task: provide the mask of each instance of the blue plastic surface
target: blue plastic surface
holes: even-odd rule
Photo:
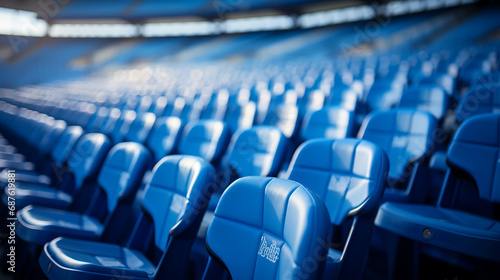
[[[49,279],[61,279],[65,278],[76,279],[149,279],[153,278],[160,279],[169,278],[182,279],[189,250],[194,239],[209,199],[212,193],[217,192],[217,186],[215,182],[215,171],[211,165],[199,157],[180,155],[164,157],[154,168],[152,180],[146,188],[142,202],[143,212],[138,221],[126,247],[121,247],[117,245],[65,238],[58,238],[46,244],[39,260],[40,266]],[[148,253],[152,250],[162,253],[160,258],[154,258]]]
[[[303,122],[300,135],[302,139],[307,140],[318,138],[341,139],[348,137],[353,136],[355,123],[354,116],[354,112],[338,107],[328,107],[317,111],[312,112],[306,115]]]
[[[485,114],[467,119],[457,131],[447,153],[447,161],[450,168],[448,178],[443,187],[437,206],[401,204],[388,202],[383,204],[378,213],[375,223],[379,227],[399,235],[413,240],[489,261],[500,262],[500,222],[492,217],[483,216],[454,208],[454,192],[459,191],[464,175],[476,184],[479,196],[484,202],[500,202],[500,172],[500,160],[499,156],[500,144],[500,114]]]
[[[365,140],[347,138],[349,139],[334,140],[320,139],[307,141],[297,149],[289,169],[287,178],[299,182],[317,194],[325,202],[332,224],[342,228],[350,233],[349,238],[341,243],[346,243],[339,249],[330,248],[323,279],[361,279],[369,251],[369,245],[374,217],[382,198],[389,166],[389,161],[384,151],[377,145]],[[350,219],[354,220],[350,225],[346,222]]]
[[[229,106],[227,110],[225,119],[224,120],[227,124],[232,133],[234,133],[239,129],[246,129],[251,128],[256,114],[256,107],[255,103],[250,101],[244,104],[234,104]]]
[[[500,113],[500,85],[496,84],[479,84],[468,89],[468,90],[461,99],[457,107],[455,112],[456,118],[458,122],[462,122],[468,118],[479,114],[492,113]]]
[[[256,126],[250,129],[244,130],[233,136],[233,140],[228,149],[229,153],[227,160],[227,166],[237,177],[254,176],[277,176],[286,151],[288,143],[288,139],[277,128],[269,126]]]
[[[61,209],[66,209],[72,205],[74,197],[84,185],[86,181],[94,178],[99,170],[110,148],[109,140],[103,134],[88,134],[81,137],[75,145],[67,161],[67,168],[65,167],[55,174],[57,179],[62,181],[56,186],[51,186],[39,183],[35,184],[18,184],[18,190],[16,193],[16,203],[19,209],[30,204],[51,207]],[[3,196],[3,201],[7,202],[7,192]],[[72,179],[66,179],[68,175]]]
[[[111,147],[111,143],[106,136],[102,134],[91,133],[83,136],[73,150],[70,155],[67,162],[68,168],[72,171],[75,181],[75,185],[77,188],[83,185],[84,181],[88,178],[95,177],[98,173],[101,166],[96,163],[102,163],[108,152]]]
[[[113,143],[118,143],[124,141],[125,138],[129,130],[132,123],[133,123],[137,116],[136,112],[135,112],[131,110],[124,110],[114,124],[114,126],[111,133],[111,138],[113,141]]]
[[[349,216],[363,214],[363,211],[369,211],[378,205],[385,186],[385,178],[389,165],[387,157],[382,149],[377,145],[365,140],[348,138],[341,140],[332,140],[320,139],[307,141],[298,148],[291,164],[286,178],[299,182],[314,192],[322,198],[328,208],[332,224],[339,225]]]
[[[18,235],[25,241],[41,245],[59,236],[66,236],[84,239],[98,239],[101,235],[105,225],[112,216],[117,204],[126,199],[134,196],[143,175],[151,160],[150,153],[141,145],[137,143],[121,143],[112,148],[99,172],[98,184],[102,191],[102,194],[105,198],[105,204],[90,203],[85,214],[74,211],[69,211],[33,206],[29,206],[20,210],[17,214],[19,223],[17,227]],[[104,217],[100,217],[92,213],[105,211]],[[106,210],[96,210],[96,208],[103,208]],[[117,228],[112,230],[118,231],[121,229]]]
[[[211,256],[206,269],[204,279],[216,279],[216,270],[227,269],[233,279],[292,279],[299,276],[303,279],[314,279],[321,276],[328,248],[330,229],[328,212],[322,201],[298,183],[289,180],[259,177],[245,177],[234,182],[223,194],[215,212],[215,216],[208,230],[206,242]],[[314,264],[311,269],[310,263]]]
[[[281,104],[274,107],[269,107],[268,111],[262,124],[266,125],[275,126],[281,130],[285,136],[289,138],[293,138],[296,134],[298,130],[299,124],[299,111],[297,106],[290,104]]]
[[[140,113],[131,124],[127,134],[126,133],[125,139],[126,141],[135,142],[143,144],[147,141],[149,135],[155,123],[156,117],[153,113]]]
[[[398,108],[409,108],[422,110],[430,113],[439,120],[443,118],[445,114],[448,109],[448,103],[449,98],[443,89],[439,86],[425,85],[420,85],[422,86],[407,88],[409,89],[404,90],[403,94],[398,105]]]
[[[185,126],[182,137],[180,141],[178,149],[179,153],[184,154],[202,157],[204,159],[215,164],[220,159],[228,144],[230,135],[229,129],[224,122],[215,120],[201,120],[199,121],[194,121],[190,122]]]
[[[161,117],[163,118],[158,118],[151,132],[151,134],[147,141],[147,146],[152,150],[154,157],[156,163],[162,158],[167,155],[172,153],[175,149],[182,132],[182,123],[180,119],[176,117]]]
[[[51,153],[53,159],[57,164],[61,165],[66,162],[74,146],[82,135],[83,131],[81,127],[77,126],[71,126],[66,128],[66,129],[61,136],[58,142],[54,148]]]
[[[381,146],[388,155],[390,163],[390,169],[388,177],[391,181],[398,182],[407,182],[411,176],[413,169],[412,164],[420,162],[430,156],[435,148],[435,135],[438,125],[437,119],[429,113],[423,111],[407,109],[394,109],[389,111],[379,112],[374,112],[366,118],[359,132],[358,137],[374,142]]]

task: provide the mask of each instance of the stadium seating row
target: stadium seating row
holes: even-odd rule
[[[233,182],[238,178],[252,176],[276,176],[293,148],[289,139],[279,125],[257,125],[232,131],[225,122],[212,118],[187,121],[177,116],[158,116],[154,113],[107,107],[91,110],[92,104],[76,100],[71,109],[37,104],[35,97],[14,99],[4,95],[1,102],[2,130],[1,178],[7,186],[9,169],[16,169],[16,204],[19,208],[17,233],[23,241],[30,244],[24,259],[34,272],[39,267],[32,259],[39,255],[42,270],[51,278],[74,277],[107,279],[113,275],[135,276],[147,279],[163,275],[180,276],[187,271],[190,248],[197,237],[204,214],[213,192],[212,204],[217,205],[205,237],[209,256],[205,277],[215,277],[227,270],[232,275],[252,275],[247,269],[263,274],[261,278],[297,275],[349,278],[361,278],[371,245],[385,252],[388,259],[389,273],[393,273],[398,243],[396,238],[385,244],[372,244],[389,232],[424,243],[417,252],[445,258],[448,251],[440,254],[427,248],[428,244],[491,262],[498,262],[495,213],[498,158],[486,159],[498,150],[498,85],[482,84],[472,88],[460,99],[455,115],[460,125],[447,152],[447,174],[442,190],[428,190],[429,157],[443,143],[437,135],[442,124],[435,114],[442,114],[451,98],[438,86],[424,86],[403,95],[397,109],[372,111],[365,119],[357,135],[364,140],[343,139],[353,135],[335,131],[344,130],[354,112],[336,107],[318,108],[307,115],[301,134],[311,136],[297,149],[284,177],[303,185],[280,179],[246,178]],[[387,231],[374,233],[374,240],[369,240],[374,219],[377,226]],[[303,266],[317,253],[313,270]],[[471,198],[470,182],[478,186],[478,194]],[[428,200],[431,192],[440,193],[438,202]],[[232,257],[237,252],[249,258],[243,262]],[[3,202],[8,207],[9,189],[6,185]],[[135,225],[127,224],[124,216],[136,217]],[[240,236],[256,241],[242,245]],[[316,240],[318,244],[303,245],[303,240]],[[60,120],[45,114],[53,110]],[[464,199],[463,188],[469,197],[462,209]],[[155,163],[152,175],[144,175]],[[325,226],[328,216],[333,227]],[[481,210],[471,210],[481,202]],[[470,102],[477,102],[477,108],[470,107]],[[332,248],[321,245],[332,241]],[[86,264],[75,267],[75,260]],[[243,268],[241,263],[255,263]],[[435,107],[440,99],[444,106]],[[319,140],[333,137],[340,140]],[[468,120],[470,116],[487,113]],[[493,203],[486,208],[484,201]]]
[[[114,39],[48,39],[8,65],[0,61],[2,75],[14,89],[0,89],[0,184],[2,188],[2,223],[16,216],[16,279],[124,279],[435,279],[449,264],[454,274],[441,279],[453,279],[459,272],[476,279],[500,279],[500,217],[498,209],[500,198],[500,74],[498,65],[499,43],[493,38],[499,6],[470,12],[468,8],[393,18],[373,36],[360,36],[352,30],[366,29],[370,23],[354,23],[314,30],[297,30],[220,36],[225,41],[209,48],[204,43],[217,43],[218,36],[137,40],[108,63],[123,62],[116,68],[106,69],[107,63],[89,62],[88,77],[77,77],[78,70],[66,71],[67,66],[97,60],[100,51],[113,52]],[[2,242],[0,257],[3,270],[9,265],[4,259],[10,249]],[[194,53],[191,44],[203,46],[203,54]],[[137,59],[152,58],[152,62],[126,64]],[[34,79],[41,84],[19,87]],[[70,80],[48,83],[54,77]],[[4,223],[1,234],[10,229]]]

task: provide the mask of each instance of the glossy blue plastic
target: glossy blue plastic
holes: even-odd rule
[[[374,112],[365,119],[357,137],[371,141],[381,146],[383,150],[387,153],[390,163],[390,168],[388,176],[388,187],[385,200],[402,200],[404,201],[413,200],[412,195],[417,200],[425,196],[426,188],[424,182],[414,182],[420,178],[417,172],[426,172],[421,164],[425,163],[432,153],[436,148],[435,137],[438,126],[438,122],[436,118],[429,113],[424,111],[408,109],[393,109],[388,111]]]
[[[361,279],[363,274],[369,251],[369,245],[374,218],[381,201],[389,168],[389,161],[384,151],[377,145],[365,140],[347,138],[349,139],[334,140],[320,139],[307,141],[297,149],[288,172],[288,178],[300,183],[317,194],[324,201],[329,213],[331,223],[341,231],[349,232],[349,238],[338,236],[334,237],[343,245],[339,248],[330,248],[325,273],[322,279]]]
[[[407,88],[409,89],[404,90],[403,94],[398,105],[398,108],[409,108],[422,110],[430,113],[439,120],[443,118],[448,109],[449,99],[448,95],[445,92],[440,86],[424,85],[420,85],[422,86]]]
[[[182,123],[180,119],[176,117],[162,117],[157,120],[151,132],[151,134],[147,141],[147,145],[153,153],[155,162],[158,162],[162,158],[167,155],[172,153],[175,149],[178,143],[182,130]]]
[[[18,220],[17,233],[25,241],[41,245],[59,236],[66,236],[84,239],[97,239],[102,235],[106,224],[111,223],[113,218],[123,220],[125,217],[113,217],[114,213],[119,203],[130,203],[138,188],[145,171],[151,163],[151,155],[143,146],[137,143],[119,143],[111,150],[99,172],[98,183],[99,188],[94,192],[92,200],[85,212],[70,211],[34,206],[25,207],[17,213]],[[121,229],[117,223],[113,223],[115,227],[108,230],[115,232],[117,237]]]
[[[479,114],[492,113],[500,113],[500,85],[496,84],[481,84],[474,86],[470,87],[468,90],[460,100],[455,112],[456,118],[458,122],[462,122],[468,118]]]
[[[348,137],[353,136],[355,124],[354,116],[354,112],[338,107],[327,107],[317,111],[311,112],[305,116],[300,133],[302,139],[307,140],[318,138],[341,139]]]
[[[453,251],[466,255],[489,261],[500,262],[500,222],[491,216],[484,216],[461,209],[455,208],[457,195],[461,189],[463,181],[472,181],[477,187],[477,193],[482,202],[481,207],[485,207],[488,203],[500,203],[500,159],[499,155],[500,145],[500,114],[485,114],[467,119],[457,131],[447,153],[447,161],[450,168],[438,202],[438,206],[420,205],[415,205],[387,202],[382,205],[375,221],[377,226],[401,236],[426,244]]]
[[[135,142],[145,144],[153,127],[155,123],[156,117],[153,113],[139,113],[135,119],[131,124],[128,132],[125,137],[125,141]]]
[[[217,192],[217,186],[215,182],[215,171],[211,165],[199,157],[180,155],[164,157],[154,168],[152,180],[146,188],[142,202],[142,213],[138,220],[125,248],[114,244],[102,243],[65,238],[58,238],[46,244],[39,260],[40,265],[43,271],[49,279],[177,279],[182,279],[185,272],[187,257],[212,192]],[[159,255],[150,253],[156,251]]]
[[[288,140],[277,128],[269,126],[254,126],[256,127],[241,131],[237,134],[233,136],[233,140],[229,146],[229,154],[226,165],[229,170],[237,177],[254,176],[276,176],[278,172],[286,152]]]
[[[220,279],[225,271],[234,279],[293,279],[298,276],[302,279],[316,279],[322,275],[329,243],[330,228],[328,211],[321,200],[301,185],[290,180],[262,177],[245,177],[234,182],[223,194],[215,212],[215,216],[208,230],[206,241],[210,256],[203,279]]]
[[[207,161],[214,163],[218,162],[228,145],[230,134],[228,127],[221,121],[208,119],[210,120],[202,120],[189,122],[185,127],[178,148],[179,153],[201,157]]]

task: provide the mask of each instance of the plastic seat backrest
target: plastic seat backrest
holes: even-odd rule
[[[133,142],[124,142],[116,145],[111,149],[103,164],[98,176],[98,184],[106,195],[107,205],[108,212],[112,212],[120,199],[134,196],[145,172],[151,166],[152,160],[150,152],[141,144]]]
[[[426,86],[421,86],[409,88],[405,90],[400,100],[398,107],[401,108],[410,108],[417,109],[429,112],[433,115],[439,120],[443,118],[448,108],[448,96],[443,89],[439,86],[434,86],[424,85]]]
[[[155,123],[156,117],[153,113],[139,113],[135,119],[131,124],[129,130],[126,135],[125,140],[128,141],[135,142],[143,144],[147,141],[149,135]]]
[[[226,268],[232,279],[294,279],[298,277],[302,279],[315,279],[321,275],[324,265],[328,248],[322,245],[329,242],[330,229],[328,212],[322,201],[299,183],[289,180],[265,177],[245,177],[234,182],[223,194],[215,211],[213,220],[207,232],[206,244],[211,257],[208,262],[204,279],[211,279]],[[315,260],[315,265],[312,269],[306,265],[308,257]]]
[[[479,198],[494,203],[500,203],[500,114],[483,114],[471,118],[462,124],[456,132],[447,154],[447,162],[453,172],[457,174],[461,177],[465,176],[473,179],[477,187]]]
[[[500,113],[500,85],[496,84],[481,84],[470,88],[467,92],[461,99],[459,103],[455,112],[456,118],[458,122],[462,122],[468,118],[475,115],[489,113]]]
[[[229,169],[237,174],[237,177],[252,176],[276,176],[285,155],[288,143],[288,139],[276,128],[269,126],[257,126],[250,129],[244,130],[235,135],[228,149],[230,152],[227,161],[227,165]]]
[[[199,121],[192,121],[187,124],[184,129],[182,138],[181,138],[178,149],[179,153],[197,156],[201,157],[210,162],[214,162],[218,161],[224,152],[229,141],[230,133],[226,125],[222,121],[214,120],[201,120]]]
[[[287,178],[299,182],[313,191],[322,198],[328,208],[332,224],[339,225],[349,216],[365,213],[378,207],[385,187],[385,179],[389,166],[388,158],[380,146],[365,140],[351,138],[338,140],[322,139],[311,140],[304,143],[297,149],[289,169]]]
[[[318,138],[341,139],[349,137],[353,134],[354,126],[354,112],[338,107],[328,107],[323,109],[310,113],[305,116],[301,131],[301,138],[306,140]]]
[[[336,93],[335,91],[331,96],[328,105],[334,107],[340,107],[353,112],[356,110],[358,101],[358,94],[354,89],[348,88]]]
[[[160,117],[156,122],[147,141],[147,146],[152,150],[154,157],[155,162],[157,162],[166,155],[170,154],[174,151],[176,147],[182,131],[182,124],[181,120],[177,117]]]
[[[264,120],[263,124],[275,126],[281,130],[286,137],[291,138],[295,135],[297,130],[299,118],[299,111],[297,106],[288,104],[281,104],[276,106],[269,109]]]
[[[57,141],[63,132],[66,128],[66,124],[64,121],[58,120],[59,121],[55,121],[53,125],[49,128],[49,132],[44,135],[41,139],[38,139],[39,142],[38,145],[40,151],[42,155],[48,154],[51,152],[52,148],[56,145]]]
[[[381,146],[383,150],[387,153],[390,163],[390,170],[388,178],[397,182],[405,182],[411,176],[413,163],[420,162],[430,155],[435,148],[435,136],[438,125],[437,119],[429,113],[424,111],[408,109],[391,109],[393,110],[374,112],[366,117],[359,132],[358,137],[367,140],[371,141]]]
[[[225,121],[233,133],[240,129],[247,129],[252,127],[253,123],[256,113],[256,107],[255,103],[250,101],[244,104],[234,104],[228,107],[226,114]]]
[[[122,142],[124,139],[129,130],[131,124],[135,119],[137,115],[135,111],[129,110],[124,110],[126,111],[122,111],[122,113],[120,117],[116,122],[112,132],[111,137],[114,143]]]
[[[79,189],[84,183],[88,179],[96,176],[99,171],[106,156],[111,147],[111,144],[109,140],[105,135],[96,133],[90,133],[81,137],[68,158],[68,166],[74,175],[75,183],[75,188]]]
[[[60,165],[64,164],[68,158],[73,148],[83,133],[83,129],[79,126],[70,126],[64,131],[56,145],[52,151],[51,155],[55,162]]]
[[[204,210],[212,193],[217,192],[218,188],[215,182],[215,170],[209,163],[198,157],[185,155],[172,155],[164,158],[158,162],[153,170],[153,176],[146,188],[142,202],[143,211],[147,212],[153,221],[154,227],[154,245],[161,250],[165,250],[170,237],[181,232],[202,216],[203,216]]]

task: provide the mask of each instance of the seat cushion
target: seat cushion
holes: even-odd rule
[[[156,267],[141,253],[137,251],[111,244],[79,240],[61,237],[46,244],[40,258],[40,265],[50,279],[58,278],[59,279],[108,279],[121,276],[132,279],[146,279],[155,273]]]
[[[78,213],[56,209],[30,205],[24,208],[17,213],[18,220],[17,233],[23,240],[41,245],[57,237],[61,236],[72,237],[80,239],[89,239],[94,240],[99,238],[103,230],[102,224],[92,217]]]
[[[16,170],[15,178],[17,183],[21,182],[50,185],[51,184],[51,180],[48,176],[35,172],[37,171],[29,170],[18,170],[14,168],[12,168]],[[9,178],[8,175],[7,168],[1,171],[0,174],[0,182],[7,183]]]
[[[29,205],[34,205],[60,209],[67,209],[73,200],[70,195],[55,188],[51,186],[45,185],[40,185],[23,183],[19,183],[15,190],[16,208],[20,209],[25,207]],[[4,188],[5,192],[2,198],[3,203],[7,205],[8,194],[9,188]]]
[[[379,227],[407,238],[476,257],[499,262],[500,260],[500,221],[498,221],[457,210],[447,209],[424,205],[414,205],[388,202],[383,204],[380,208],[374,223]]]
[[[5,160],[7,160],[21,162],[25,161],[25,157],[21,154],[15,153],[8,153],[0,152],[0,159]]]
[[[29,162],[14,161],[8,160],[0,159],[0,170],[7,169],[13,169],[17,171],[26,170],[30,171],[34,170],[35,167],[33,163]]]

